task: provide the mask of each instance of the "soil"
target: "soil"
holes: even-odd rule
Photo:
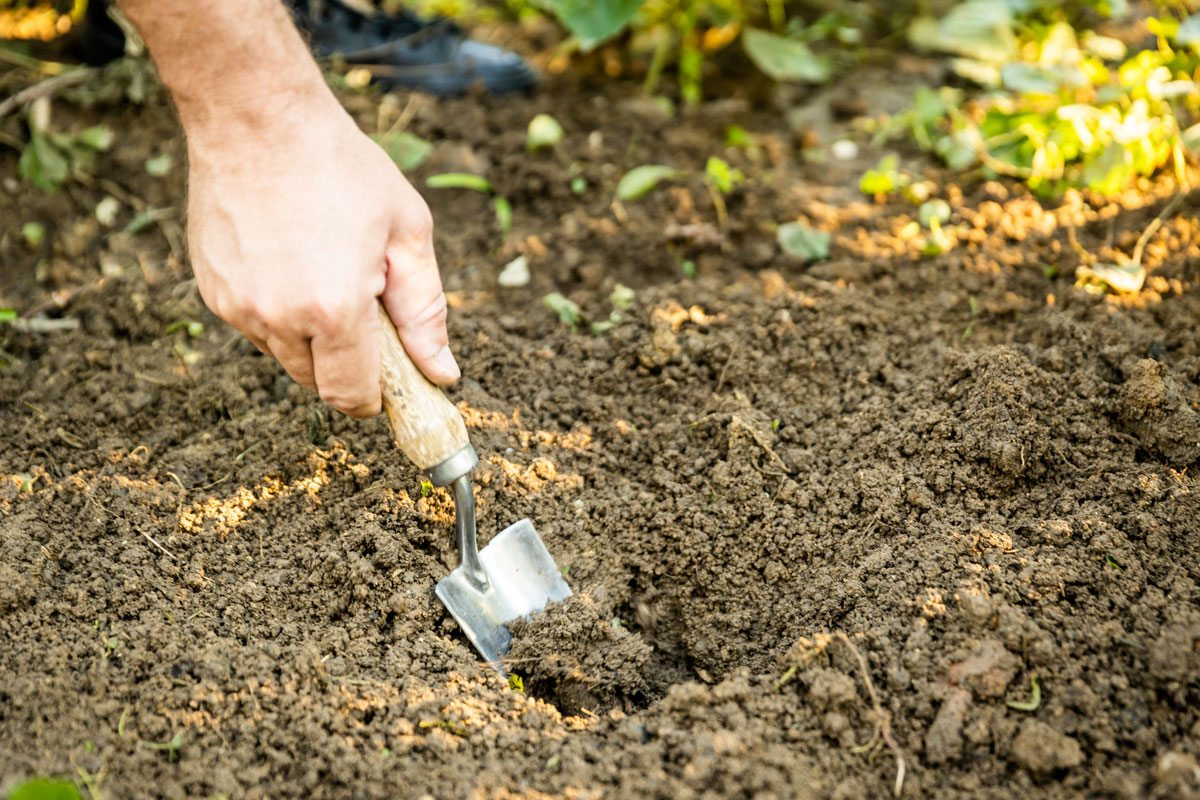
[[[955,185],[930,168],[960,233],[958,247],[930,259],[904,230],[915,209],[861,198],[856,177],[879,156],[814,164],[800,155],[852,130],[844,120],[815,133],[838,93],[814,95],[788,125],[782,112],[804,98],[739,94],[669,118],[623,83],[594,84],[564,75],[531,100],[397,98],[414,132],[440,144],[414,178],[432,205],[463,382],[452,391],[482,458],[475,480],[483,539],[526,516],[533,520],[576,595],[514,630],[510,667],[523,678],[523,693],[481,663],[432,590],[456,562],[449,495],[421,490],[420,476],[391,445],[384,421],[341,418],[203,308],[178,247],[178,213],[134,234],[119,232],[140,204],[179,207],[183,175],[147,176],[145,158],[182,149],[167,108],[55,105],[62,126],[107,122],[122,134],[87,182],[50,196],[8,181],[0,211],[0,305],[78,328],[7,327],[0,346],[0,713],[0,791],[34,774],[68,775],[110,797],[837,798],[925,798],[1200,797],[1200,497],[1193,468],[1200,455],[1200,235],[1193,194],[1147,245],[1148,287],[1123,300],[1075,288],[1076,243],[1104,258],[1131,245],[1176,190],[1169,177],[1111,203],[1080,195],[1043,203],[1011,183]],[[611,201],[617,178],[638,162],[698,170],[717,153],[751,176],[728,197],[724,229],[700,177],[688,178],[626,205]],[[484,169],[515,209],[514,231],[502,236],[485,195],[423,188],[424,176],[451,169]],[[607,320],[618,281],[636,289],[635,302],[604,335],[571,331],[540,303],[549,290],[568,294],[591,320]],[[779,252],[773,224],[798,218],[833,234],[829,259],[809,266]],[[567,132],[558,154],[526,154],[524,125],[540,111],[554,112]],[[534,279],[523,289],[498,289],[495,276],[517,254],[528,257]],[[348,93],[344,100],[367,130],[377,129],[380,98]],[[758,137],[754,153],[723,147],[724,128],[737,122]],[[115,229],[96,222],[95,203],[114,192],[123,205]],[[17,232],[31,218],[47,225],[46,242],[30,250]],[[15,174],[16,154],[4,152],[0,172]],[[851,82],[869,87],[885,74],[865,72]],[[579,197],[569,187],[576,174],[591,187]]]

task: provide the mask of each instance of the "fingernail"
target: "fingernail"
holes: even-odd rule
[[[439,372],[452,381],[457,380],[461,375],[461,371],[449,347],[445,346],[434,358],[434,364]]]

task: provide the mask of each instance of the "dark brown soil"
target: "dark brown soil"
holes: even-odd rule
[[[170,220],[134,235],[108,233],[91,215],[110,180],[154,206],[177,205],[182,178],[149,179],[141,162],[178,145],[165,108],[61,110],[64,123],[104,120],[123,131],[120,145],[99,163],[94,182],[51,197],[17,186],[0,206],[0,305],[78,321],[76,330],[0,332],[0,563],[0,790],[34,774],[84,775],[107,797],[874,798],[891,796],[903,758],[903,797],[1175,798],[1200,796],[1200,493],[1192,473],[1200,452],[1199,230],[1192,201],[1150,241],[1148,289],[1121,302],[1073,288],[1072,224],[1082,245],[1102,255],[1107,242],[1127,250],[1175,189],[1163,182],[1109,205],[1076,197],[1045,207],[1015,186],[944,187],[963,241],[944,256],[923,260],[903,230],[913,208],[865,202],[854,187],[863,163],[806,165],[779,109],[727,99],[681,117],[659,118],[629,89],[584,90],[565,80],[533,100],[416,101],[412,130],[443,142],[424,174],[480,164],[517,210],[514,233],[502,239],[483,195],[429,190],[452,307],[451,332],[466,378],[453,392],[483,459],[476,480],[483,539],[526,515],[534,521],[577,596],[516,629],[512,667],[525,679],[524,695],[482,665],[432,591],[455,563],[448,495],[422,495],[419,474],[391,447],[384,422],[342,419],[205,310],[169,244]],[[629,165],[660,162],[697,170],[716,152],[752,176],[728,201],[730,228],[722,231],[699,177],[618,207],[611,188]],[[569,332],[539,301],[551,289],[569,294],[592,319],[606,319],[618,280],[638,290],[621,323],[603,336]],[[771,226],[800,217],[835,234],[830,260],[807,267],[779,253]],[[553,110],[568,132],[561,154],[531,157],[523,149],[527,119]],[[518,253],[529,257],[534,278],[526,289],[497,289],[495,274]],[[720,144],[732,121],[761,136],[758,159]],[[16,231],[31,218],[48,225],[47,243],[31,253]],[[346,102],[372,130],[379,99],[354,95]],[[568,189],[573,162],[591,185],[581,198]],[[682,259],[698,264],[698,280],[682,279]],[[172,323],[201,320],[198,337]]]

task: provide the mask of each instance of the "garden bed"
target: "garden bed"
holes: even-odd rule
[[[0,304],[79,321],[77,331],[8,331],[0,388],[0,788],[35,774],[86,776],[108,797],[274,797],[889,797],[903,768],[903,797],[1182,797],[1200,790],[1199,493],[1189,467],[1200,459],[1197,234],[1192,200],[1148,245],[1149,288],[1122,303],[1073,288],[1072,224],[1083,248],[1129,247],[1173,192],[1165,183],[1095,209],[1073,199],[1044,205],[1014,186],[946,187],[942,193],[970,235],[946,255],[923,259],[901,232],[912,207],[872,203],[857,193],[857,175],[877,157],[807,166],[798,153],[812,144],[768,108],[727,100],[669,118],[622,86],[594,87],[564,78],[533,100],[417,100],[411,130],[441,144],[419,174],[480,169],[514,206],[514,231],[504,238],[483,194],[428,189],[451,306],[450,331],[465,377],[452,391],[482,458],[476,477],[482,539],[529,516],[565,572],[576,597],[516,630],[512,657],[524,694],[483,666],[432,590],[456,562],[449,495],[423,492],[418,474],[391,445],[384,421],[341,418],[205,310],[169,245],[170,220],[135,234],[110,235],[90,213],[106,189],[81,185],[52,196],[25,187],[0,207],[5,232],[37,218],[49,231],[40,251],[5,243]],[[181,175],[150,179],[140,165],[163,150],[182,156],[165,107],[65,113],[129,132],[95,173],[154,205],[178,204]],[[751,177],[728,198],[729,227],[722,229],[699,176],[615,206],[612,187],[629,166],[655,162],[698,171],[718,153]],[[541,304],[549,290],[567,294],[591,321],[608,319],[617,282],[634,288],[633,306],[603,335],[572,331]],[[772,225],[800,217],[833,234],[829,259],[809,266],[779,252]],[[568,134],[558,156],[524,152],[525,123],[539,111],[555,112]],[[534,278],[526,288],[498,289],[495,275],[516,255],[526,255]],[[759,158],[721,145],[734,122],[759,135]],[[356,94],[346,102],[371,129],[379,100]],[[576,196],[569,183],[582,173],[590,189]]]

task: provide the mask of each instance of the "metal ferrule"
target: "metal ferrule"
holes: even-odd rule
[[[465,447],[443,461],[427,470],[430,480],[435,487],[448,486],[461,477],[466,476],[479,462],[478,456],[472,445],[468,443]]]

